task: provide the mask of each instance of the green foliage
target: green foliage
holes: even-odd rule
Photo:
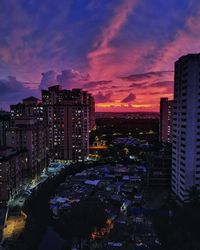
[[[198,206],[200,203],[200,192],[197,188],[196,186],[192,186],[191,188],[187,190],[188,194],[188,199],[185,201],[189,202],[192,206]]]
[[[86,200],[72,207],[71,211],[67,211],[62,214],[60,219],[59,220],[59,224],[57,229],[62,236],[62,237],[67,238],[73,238],[82,239],[89,236],[94,230],[95,228],[99,228],[105,224],[106,219],[106,215],[104,207],[102,203],[96,199],[89,199],[91,200]]]

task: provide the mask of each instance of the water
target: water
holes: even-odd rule
[[[64,245],[67,242],[61,238],[53,229],[51,226],[49,226],[42,239],[39,245],[38,250],[55,250],[62,250]]]
[[[21,236],[17,241],[13,240],[10,242],[6,242],[5,245],[10,247],[7,249],[18,250],[62,250],[71,245],[71,238],[67,241],[62,238],[52,227],[52,222],[51,213],[49,209],[49,202],[50,198],[54,196],[57,188],[59,184],[65,181],[66,176],[77,173],[82,171],[86,167],[83,165],[79,165],[76,167],[64,170],[60,175],[44,183],[34,192],[29,200],[26,205],[24,210],[28,216],[27,219],[25,228]],[[62,229],[60,233],[62,235]]]

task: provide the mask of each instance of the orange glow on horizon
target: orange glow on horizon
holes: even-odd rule
[[[94,106],[96,106],[96,111],[99,112],[133,112],[138,111],[145,112],[158,112],[159,110],[159,104],[127,104],[121,103],[112,102],[108,103],[98,103]]]

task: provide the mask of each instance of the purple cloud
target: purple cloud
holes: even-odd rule
[[[55,71],[53,70],[49,70],[49,71],[42,73],[42,77],[39,88],[42,89],[48,88],[48,87],[57,83],[56,76],[57,75]]]
[[[90,75],[88,74],[84,74],[76,70],[72,69],[66,69],[62,71],[60,72],[62,73],[57,73],[56,71],[52,70],[42,73],[42,78],[39,87],[41,89],[43,88],[47,88],[52,85],[59,84],[64,86],[68,88],[74,87],[78,87],[75,85],[78,85],[83,82],[87,81],[90,79]]]
[[[134,101],[136,98],[135,94],[131,93],[120,102],[124,103],[128,103]]]
[[[90,79],[90,75],[88,74],[83,74],[76,70],[72,69],[66,69],[61,72],[61,74],[58,74],[57,77],[57,82],[60,84],[65,85],[69,82],[68,81],[74,80],[72,81],[88,81]]]
[[[123,80],[130,81],[142,81],[149,80],[156,77],[160,77],[159,78],[164,76],[168,76],[170,74],[174,72],[172,71],[158,71],[156,72],[148,72],[140,74],[134,74],[127,76],[123,77],[119,77]]]
[[[136,82],[134,83],[133,81],[133,83],[129,85],[129,87],[138,88],[147,88],[149,86],[147,81],[143,82],[137,83]]]
[[[95,98],[95,102],[97,103],[110,102],[111,100],[111,92],[107,93],[108,94],[103,94],[103,93],[99,91],[94,97]]]
[[[100,81],[93,81],[85,84],[84,87],[85,88],[90,88],[88,89],[92,88],[95,88],[99,86],[105,85],[109,85],[107,84],[112,83],[112,80],[102,80]]]
[[[169,88],[173,87],[174,82],[172,81],[163,81],[159,82],[155,82],[150,85],[150,86],[155,87],[171,87]]]
[[[8,76],[8,78],[6,79],[1,79],[0,82],[0,103],[5,109],[9,109],[9,105],[10,103],[15,104],[15,103],[20,101],[24,98],[30,95],[38,95],[38,91],[36,90],[31,89],[27,87],[29,84],[28,82],[23,82],[16,79],[16,77],[12,76]],[[31,82],[30,85],[32,84]]]

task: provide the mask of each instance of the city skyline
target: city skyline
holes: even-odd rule
[[[180,56],[190,53],[199,53],[200,28],[196,25],[199,21],[200,5],[199,1],[169,1],[165,2],[158,0],[153,3],[148,3],[144,1],[128,0],[118,0],[114,2],[106,1],[90,1],[86,3],[82,1],[51,1],[47,0],[40,2],[22,0],[15,2],[8,0],[1,3],[0,54],[0,86],[1,92],[0,107],[8,109],[9,105],[15,103],[28,96],[35,96],[41,98],[39,94],[41,89],[58,83],[69,89],[76,88],[83,88],[94,95],[96,103],[96,111],[115,112],[159,111],[159,103],[160,97],[173,98],[173,77],[174,63]]]

